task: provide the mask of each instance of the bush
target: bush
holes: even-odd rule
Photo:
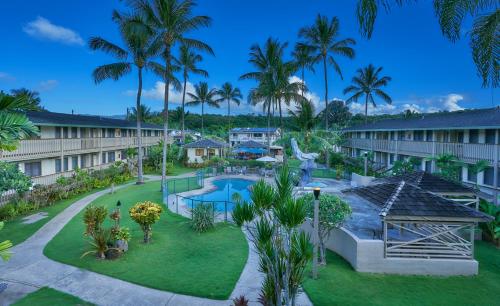
[[[152,234],[152,230],[151,226],[158,221],[163,210],[161,206],[155,203],[148,201],[137,203],[129,209],[129,214],[132,219],[141,226],[144,234],[144,243],[149,243],[151,239]]]
[[[213,203],[200,203],[194,207],[191,211],[192,215],[191,226],[195,231],[200,233],[205,232],[213,228],[215,223],[214,216],[214,210]]]
[[[17,165],[13,163],[3,162],[5,161],[0,161],[0,194],[6,191],[13,190],[19,193],[22,193],[28,191],[32,184],[31,179],[20,171]]]
[[[101,231],[103,223],[107,215],[107,211],[105,207],[101,206],[94,206],[91,204],[85,208],[83,219],[86,226],[85,234],[91,236],[92,236]]]
[[[493,221],[480,223],[480,226],[487,238],[488,239],[500,247],[500,207],[492,203],[486,202],[488,201],[481,200],[480,205],[480,210],[485,213],[493,217]]]
[[[16,205],[13,203],[8,203],[0,207],[0,220],[9,220],[13,218],[18,215]]]
[[[117,240],[130,241],[131,237],[131,235],[129,229],[130,228],[122,227],[114,234],[114,240]]]

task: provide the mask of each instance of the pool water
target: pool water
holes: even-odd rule
[[[250,201],[250,192],[248,187],[254,184],[254,181],[247,180],[243,179],[222,179],[218,180],[214,180],[213,185],[217,188],[210,192],[203,194],[194,196],[186,200],[188,206],[196,205],[202,201],[214,202],[216,206],[216,211],[225,211],[227,206],[227,211],[232,211],[234,204],[232,198],[233,194],[237,193],[241,195],[242,200]]]

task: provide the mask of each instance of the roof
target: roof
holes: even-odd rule
[[[500,105],[494,108],[467,110],[451,112],[445,112],[426,114],[422,114],[417,117],[411,118],[386,119],[371,123],[358,125],[345,129],[345,131],[355,131],[376,130],[380,131],[397,130],[408,130],[447,129],[485,128],[500,128]]]
[[[430,192],[442,194],[450,194],[454,193],[463,194],[473,194],[477,192],[474,189],[463,185],[459,183],[448,180],[439,176],[435,175],[422,171],[417,171],[413,172],[400,175],[396,175],[382,178],[375,180],[375,183],[391,183],[403,181],[410,183]]]
[[[243,142],[235,146],[237,148],[266,148],[266,145],[263,144],[252,140],[244,142]]]
[[[422,189],[406,181],[376,184],[363,187],[354,188],[344,191],[353,193],[370,202],[380,208],[380,216],[387,220],[391,219],[395,220],[458,221],[467,221],[472,222],[485,221],[489,221],[491,217],[483,213]]]
[[[233,128],[231,129],[231,133],[274,133],[278,131],[278,128],[273,127],[271,128],[252,127],[249,127],[245,128]]]
[[[111,128],[136,128],[136,122],[120,119],[116,119],[107,117],[90,115],[80,115],[60,113],[50,112],[41,112],[27,111],[26,114],[30,121],[39,126],[67,126]],[[162,126],[146,123],[141,123],[142,128],[162,130]]]
[[[210,139],[202,139],[197,141],[189,143],[183,146],[186,148],[220,148],[227,147],[227,144]]]

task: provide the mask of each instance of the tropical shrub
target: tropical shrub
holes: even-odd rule
[[[319,264],[326,264],[326,248],[325,243],[331,233],[332,229],[340,227],[343,223],[352,213],[351,207],[346,202],[336,195],[326,194],[321,194],[319,200],[320,200],[319,207],[319,245],[320,253]],[[311,194],[306,194],[300,198],[307,204],[307,214],[308,218],[313,219],[314,217],[314,196]]]
[[[192,216],[191,222],[191,226],[196,232],[200,233],[205,232],[213,228],[215,224],[214,215],[214,210],[213,203],[200,203],[191,210]]]
[[[11,254],[10,249],[13,245],[11,241],[7,240],[6,241],[0,242],[0,259],[1,257],[3,261],[8,261],[10,258]],[[0,231],[4,226],[4,222],[0,222]]]
[[[415,171],[415,167],[419,164],[420,161],[416,158],[415,157],[411,157],[403,160],[398,160],[394,161],[394,163],[391,169],[391,174],[394,175],[401,175],[409,173],[413,173]]]
[[[500,247],[500,206],[496,206],[495,204],[487,202],[488,201],[481,200],[480,205],[480,210],[485,213],[493,217],[493,221],[480,223],[480,226],[488,239],[495,243],[496,245]]]
[[[254,210],[252,205],[245,201],[246,202],[236,202],[234,208],[233,206],[232,216],[233,222],[239,227],[243,226],[245,222],[249,222],[253,220],[254,218]]]
[[[6,191],[13,190],[19,193],[27,192],[32,185],[31,178],[25,175],[21,172],[16,164],[3,161],[0,161],[0,194]]]
[[[130,231],[129,228],[125,227],[121,227],[115,234],[114,232],[113,239],[115,240],[130,241],[131,237]]]
[[[110,249],[111,233],[109,229],[100,228],[92,233],[91,238],[89,242],[92,248],[92,250],[86,252],[81,256],[82,258],[90,254],[95,254],[98,259],[106,259],[106,252]]]
[[[451,154],[441,154],[436,157],[431,159],[436,161],[436,165],[438,169],[438,174],[442,177],[451,181],[460,181],[460,172],[464,163],[460,161],[457,157]]]
[[[152,225],[158,221],[163,210],[161,206],[155,203],[148,201],[137,203],[129,209],[129,215],[135,222],[139,224],[144,234],[144,243],[149,243],[151,239],[152,233]]]
[[[249,300],[244,297],[246,296],[242,295],[238,297],[236,297],[232,300],[233,302],[233,306],[248,306],[249,304]]]
[[[0,207],[0,220],[9,220],[13,218],[18,215],[17,209],[15,204],[13,203],[8,203]]]
[[[91,204],[85,208],[83,219],[86,226],[85,235],[92,236],[101,231],[103,223],[107,215],[107,211],[105,207],[101,206],[95,206]]]

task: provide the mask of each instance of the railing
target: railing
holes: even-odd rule
[[[179,214],[179,201],[184,202],[185,208],[187,208],[191,213],[190,217],[192,218],[192,212],[195,207],[202,204],[207,204],[211,206],[214,221],[222,221],[226,222],[231,220],[230,211],[231,213],[236,203],[229,201],[209,201],[201,200],[183,196],[176,194],[176,199],[175,203],[176,207],[176,213]]]
[[[492,164],[497,160],[500,160],[500,150],[493,144],[454,143],[418,141],[396,140],[372,139],[358,139],[355,138],[347,140],[345,146],[359,149],[379,151],[424,157],[436,156],[442,154],[451,154],[466,162],[474,163],[480,160],[485,160]],[[497,151],[498,156],[495,159],[495,151]]]
[[[137,137],[118,137],[116,138],[80,138],[58,139],[43,139],[25,140],[21,141],[17,149],[10,152],[0,152],[0,159],[8,161],[15,161],[39,158],[56,157],[63,155],[82,154],[82,153],[97,152],[102,150],[119,149],[123,149],[137,146]],[[142,145],[147,146],[156,144],[163,138],[159,136],[153,136],[151,137],[142,137]]]

